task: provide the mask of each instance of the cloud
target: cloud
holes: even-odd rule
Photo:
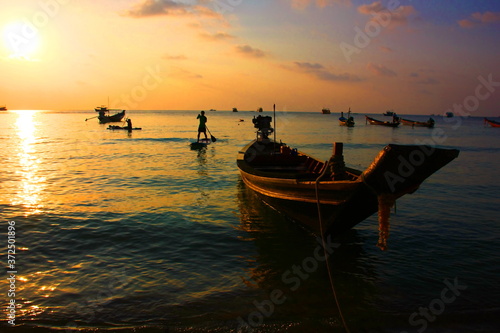
[[[202,38],[214,41],[220,40],[231,39],[236,37],[225,32],[218,32],[216,33],[201,33],[200,35]]]
[[[188,16],[193,15],[213,17],[220,17],[220,14],[205,6],[197,5],[195,1],[190,1],[190,3],[177,2],[172,0],[143,0],[142,3],[137,4],[131,9],[126,12],[125,15],[137,18],[165,15],[168,16]]]
[[[311,75],[321,80],[339,82],[339,81],[356,82],[361,81],[360,77],[347,73],[343,73],[337,74],[332,72],[327,69],[322,65],[318,63],[300,62],[294,62],[291,70]]]
[[[250,57],[257,58],[261,58],[266,56],[265,52],[259,49],[254,48],[246,44],[242,45],[239,45],[235,46],[236,51],[241,54]]]
[[[378,76],[391,77],[396,77],[397,75],[397,73],[390,69],[382,65],[372,64],[374,63],[370,63],[367,65],[367,69],[371,71],[373,73]]]
[[[379,46],[379,49],[384,52],[391,53],[393,52],[393,49],[390,48],[385,46]]]
[[[336,4],[340,4],[349,5],[351,4],[351,0],[290,0],[290,1],[292,8],[299,10],[303,10],[308,7],[313,3],[319,8],[324,8],[328,6],[332,6]]]
[[[390,24],[392,27],[401,26],[407,25],[411,17],[417,14],[416,10],[412,5],[406,6],[400,6],[392,10],[390,10],[383,5],[381,1],[372,2],[374,3],[359,6],[357,9],[359,13],[368,16],[372,16],[371,20],[376,21],[379,16],[384,20],[390,19]],[[376,15],[378,12],[380,15]]]
[[[500,21],[500,12],[486,12],[482,13],[476,12],[471,15],[470,18],[465,19],[458,21],[458,24],[463,28],[473,28],[479,26],[487,25],[490,24],[499,23]]]
[[[188,59],[187,56],[183,55],[167,55],[169,54],[165,55],[161,58],[168,60],[186,60]]]
[[[200,74],[194,73],[190,71],[177,67],[172,67],[171,69],[170,76],[176,78],[188,80],[193,79],[201,79],[204,77]]]
[[[437,79],[430,77],[417,81],[417,84],[426,85],[430,85],[439,84],[439,81]]]

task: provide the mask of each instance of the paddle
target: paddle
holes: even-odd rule
[[[86,122],[87,120],[92,119],[97,117],[99,116],[94,116],[96,117],[93,117],[85,119]]]
[[[208,128],[207,126],[206,128],[211,136],[211,140],[212,142],[216,142],[217,140],[212,134]]]

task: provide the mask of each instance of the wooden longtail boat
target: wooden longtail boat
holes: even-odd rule
[[[348,113],[347,119],[345,116],[344,118],[343,112],[341,112],[341,116],[339,119],[339,125],[341,126],[354,127],[355,124],[354,119],[350,114],[351,114],[351,112],[350,107]]]
[[[424,127],[433,128],[435,124],[435,121],[431,118],[429,118],[429,120],[425,122],[421,122],[405,119],[402,118],[400,119],[404,126],[405,125],[415,127]]]
[[[370,117],[366,116],[365,115],[367,122],[368,122],[372,125],[378,125],[391,127],[395,127],[399,126],[400,122],[398,121],[400,120],[391,122],[387,121],[380,121]]]
[[[121,122],[124,116],[126,111],[124,110],[122,110],[122,111],[112,115],[106,115],[105,112],[108,112],[109,114],[109,110],[107,111],[99,111],[99,115],[98,117],[99,121],[101,124],[113,122]]]
[[[253,119],[257,129],[257,138],[240,150],[237,159],[237,165],[246,186],[254,191],[265,201],[294,220],[300,222],[313,232],[324,236],[328,234],[337,235],[350,229],[376,212],[388,215],[389,210],[395,200],[404,195],[415,191],[425,179],[460,155],[458,150],[436,148],[428,146],[417,146],[391,144],[382,149],[371,165],[362,172],[345,166],[342,153],[342,143],[335,144],[334,153],[329,161],[323,162],[311,156],[269,139],[268,135],[272,132],[269,117],[261,117],[269,119]],[[318,204],[321,209],[321,221],[318,214]]]
[[[487,118],[484,118],[484,120],[485,124],[489,124],[492,127],[500,127],[500,122],[495,121]]]

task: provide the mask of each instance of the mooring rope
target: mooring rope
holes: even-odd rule
[[[324,253],[326,260],[326,265],[328,273],[329,279],[330,284],[337,308],[345,330],[348,333],[350,333],[342,312],[337,296],[335,288],[333,279],[329,265],[328,254],[326,250],[326,244],[323,235],[323,227],[321,209],[319,195],[319,183],[320,179],[324,176],[328,168],[328,161],[327,161],[323,170],[315,182],[315,192],[317,204],[319,221],[320,229],[320,236],[322,240],[322,244]]]

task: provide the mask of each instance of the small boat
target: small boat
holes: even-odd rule
[[[420,145],[402,145],[390,144],[383,148],[365,172],[344,166],[342,143],[335,143],[332,158],[325,162],[290,147],[283,143],[273,141],[268,136],[274,131],[270,126],[271,116],[253,119],[254,125],[257,129],[257,137],[238,152],[237,165],[245,185],[259,195],[262,199],[273,207],[306,227],[315,234],[324,236],[328,234],[337,235],[348,230],[378,211],[381,218],[388,215],[395,200],[406,194],[412,193],[417,190],[424,180],[459,156],[459,151],[454,149],[444,149]]]
[[[113,122],[121,122],[124,116],[126,111],[124,110],[123,110],[112,115],[105,114],[110,112],[110,110],[106,108],[107,110],[108,111],[102,110],[100,110],[99,113],[98,119],[101,124]]]
[[[322,110],[322,114],[331,114],[331,112],[329,108],[323,108]]]
[[[346,119],[346,116],[345,118],[343,112],[341,112],[341,116],[339,119],[339,125],[341,126],[354,127],[355,124],[354,119],[350,114],[351,114],[351,111],[349,107],[348,115]]]
[[[211,139],[200,139],[196,142],[192,142],[190,145],[190,146],[192,150],[204,148],[208,146],[211,142]]]
[[[431,118],[425,122],[421,122],[405,119],[402,118],[400,119],[403,125],[405,125],[415,127],[424,127],[433,128],[435,124],[435,121]]]
[[[142,128],[134,127],[130,128],[127,126],[121,126],[113,125],[109,125],[107,129],[110,130],[126,130],[130,131],[135,130],[142,130]]]
[[[232,112],[238,112],[238,110],[235,106],[233,109],[232,107]]]
[[[5,106],[0,106],[0,111],[7,111],[7,107],[4,105]]]
[[[445,115],[445,117],[450,118],[454,117],[454,113],[452,112],[446,112]]]
[[[388,110],[384,113],[382,114],[385,116],[394,116],[395,114],[395,112],[391,110]]]
[[[261,107],[260,106],[257,110],[257,112],[263,112],[263,108]]]
[[[380,121],[370,117],[366,116],[365,115],[367,122],[368,122],[372,125],[378,125],[391,127],[395,127],[399,126],[400,122],[398,117],[393,118],[393,120],[392,122],[386,121]]]
[[[213,112],[217,110],[215,109],[210,109],[209,111]]]
[[[484,120],[485,124],[489,124],[492,127],[500,127],[500,122],[496,121],[486,118],[484,118]]]

